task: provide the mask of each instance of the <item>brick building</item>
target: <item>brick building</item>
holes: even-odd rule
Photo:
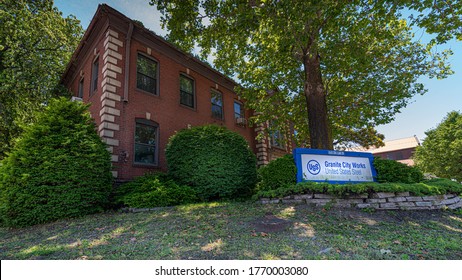
[[[255,140],[258,133],[265,132],[264,125],[251,127],[246,123],[252,112],[244,108],[244,102],[234,93],[235,82],[189,54],[183,52],[162,38],[107,5],[103,4],[99,6],[80,44],[74,54],[61,80],[62,84],[75,93],[73,98],[91,104],[90,111],[97,125],[99,134],[106,143],[111,154],[114,167],[114,176],[119,180],[128,180],[148,172],[167,169],[164,151],[169,138],[181,129],[206,124],[215,124],[224,126],[242,135],[256,154],[259,164],[264,164],[272,159],[291,152],[293,146],[284,142],[290,137],[285,137],[276,132],[270,137],[266,136],[260,141]]]
[[[372,153],[375,156],[380,157],[384,159],[388,159],[395,160],[402,163],[406,164],[413,167],[414,163],[413,156],[417,147],[420,146],[420,140],[415,136],[411,137],[399,139],[384,142],[385,146],[377,148],[372,148],[367,151]]]

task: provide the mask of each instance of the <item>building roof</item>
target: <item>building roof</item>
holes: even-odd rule
[[[394,151],[402,150],[406,149],[415,148],[418,146],[420,146],[420,142],[416,136],[412,136],[414,137],[411,137],[399,139],[387,141],[384,142],[385,145],[383,147],[375,148],[371,148],[366,152],[371,152],[372,154],[376,154]]]

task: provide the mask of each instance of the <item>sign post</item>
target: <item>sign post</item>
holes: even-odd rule
[[[336,183],[352,183],[371,182],[375,181],[376,172],[373,166],[373,156],[371,153],[324,150],[300,148],[295,148],[293,153],[297,169],[297,182],[310,181]]]

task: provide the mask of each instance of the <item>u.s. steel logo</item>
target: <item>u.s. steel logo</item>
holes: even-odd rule
[[[307,164],[307,169],[310,174],[315,175],[319,174],[321,170],[321,166],[318,161],[314,160],[310,160]]]

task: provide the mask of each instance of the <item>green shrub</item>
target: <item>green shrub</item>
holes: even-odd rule
[[[462,183],[462,112],[453,111],[448,113],[441,123],[436,128],[425,131],[426,137],[421,146],[416,148],[415,157],[415,161],[418,167],[423,171],[437,176],[443,178],[455,179]]]
[[[293,157],[294,156],[289,154],[275,160],[271,161],[268,165],[260,167],[258,170],[259,183],[258,184],[258,190],[270,190],[279,188],[287,185],[291,185],[296,183],[296,175],[297,171]]]
[[[250,195],[253,190],[254,190],[257,178],[256,171],[256,160],[255,156],[249,148],[247,142],[242,136],[223,127],[212,125],[206,125],[189,129],[185,129],[172,136],[166,148],[166,155],[169,173],[178,184],[191,186],[202,200],[211,200],[223,198],[228,199]]]
[[[377,180],[379,183],[383,183],[387,182],[390,183],[394,182],[411,184],[414,183],[422,182],[424,178],[423,173],[416,167],[408,166],[402,163],[392,160],[384,159],[377,157],[374,160],[374,166],[377,172]]]
[[[322,193],[343,197],[356,194],[364,194],[380,192],[389,192],[393,193],[400,192],[408,192],[413,195],[417,196],[430,195],[439,195],[449,193],[458,194],[462,194],[462,184],[446,179],[434,179],[412,184],[398,183],[380,183],[370,182],[354,184],[333,184],[321,182],[305,182],[282,187],[273,190],[261,191],[254,195],[254,199],[264,198],[281,198],[292,195],[311,193]]]
[[[119,187],[116,192],[116,202],[120,203],[126,206],[136,208],[146,208],[172,206],[196,202],[198,199],[194,191],[191,187],[176,184],[173,180],[169,179],[163,174],[149,174],[137,178],[133,181],[125,184]]]
[[[0,214],[7,226],[18,227],[48,222],[62,218],[74,217],[101,211],[108,204],[108,197],[112,187],[112,180],[110,155],[97,133],[94,123],[88,111],[88,106],[63,99],[52,100],[43,112],[38,114],[36,123],[24,128],[24,132],[6,159],[2,162],[0,182],[0,197],[1,203]]]

